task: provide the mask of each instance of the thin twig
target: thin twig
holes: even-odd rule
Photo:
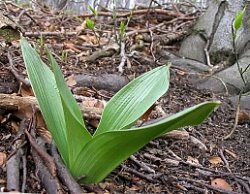
[[[27,162],[26,155],[23,155],[22,158],[22,164],[23,172],[22,181],[21,192],[24,193],[25,193],[26,186],[27,182]]]
[[[240,106],[241,97],[242,93],[240,92],[237,103],[236,111],[235,114],[234,125],[229,134],[224,137],[225,141],[226,140],[230,138],[231,138],[231,137],[235,131],[238,125],[239,118]]]
[[[8,51],[7,55],[9,62],[9,66],[8,68],[15,77],[15,78],[27,86],[30,87],[31,85],[29,81],[30,80],[25,80],[22,76],[18,74],[16,70],[14,68],[13,59],[9,51]]]
[[[59,177],[62,182],[62,183],[66,185],[70,192],[71,193],[81,193],[83,192],[80,186],[74,179],[68,171],[63,162],[61,159],[60,155],[58,153],[56,148],[54,144],[52,144],[51,147],[51,152],[58,170],[57,169],[58,175]]]
[[[155,170],[154,170],[148,166],[143,162],[142,161],[138,161],[138,159],[134,156],[133,155],[128,158],[130,159],[134,162],[141,168],[150,173],[151,173],[155,174]]]
[[[25,133],[33,149],[36,153],[43,161],[46,166],[50,172],[52,176],[56,176],[57,172],[56,174],[56,168],[53,158],[39,146],[28,131],[29,130],[25,129]]]
[[[124,170],[128,172],[132,173],[139,177],[144,179],[150,182],[156,182],[156,176],[160,176],[158,175],[151,175],[153,174],[146,175],[135,170],[124,165],[121,165]]]
[[[230,168],[229,169],[229,164],[226,158],[225,157],[222,149],[220,149],[219,152],[219,154],[225,164],[226,167],[229,172],[232,172]]]
[[[121,42],[120,51],[121,61],[119,66],[118,67],[119,72],[122,73],[123,73],[124,69],[122,68],[126,65],[125,64],[127,57],[125,51],[125,43],[123,42]]]

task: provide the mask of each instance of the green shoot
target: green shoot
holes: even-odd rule
[[[100,36],[98,36],[95,29],[95,25],[94,21],[88,18],[84,21],[86,21],[86,24],[87,28],[88,28],[93,32],[95,37],[97,41],[99,46],[100,46]]]
[[[237,106],[236,109],[234,126],[233,127],[229,134],[224,137],[224,139],[229,139],[233,134],[236,129],[238,124],[238,120],[240,108],[240,102],[243,94],[245,90],[248,86],[248,80],[245,79],[244,73],[249,70],[250,64],[248,65],[243,69],[240,67],[237,50],[236,45],[236,40],[238,31],[242,26],[243,18],[245,14],[246,10],[246,7],[244,7],[243,10],[242,10],[236,14],[233,25],[232,26],[232,34],[233,46],[233,50],[235,55],[235,59],[238,71],[242,80],[243,84],[244,84],[240,91],[239,95],[238,96]]]
[[[96,18],[97,15],[97,12],[93,7],[89,5],[88,8]]]
[[[242,10],[236,14],[233,25],[233,39],[235,39],[237,34],[237,31],[241,28],[243,19],[244,16],[246,11],[246,7],[244,7],[243,10]]]
[[[94,30],[95,26],[95,25],[94,21],[88,18],[86,20],[86,24],[87,28],[91,29],[89,30]]]
[[[62,50],[61,55],[61,60],[62,62],[66,62],[67,60],[68,54],[69,53],[64,50]]]
[[[220,103],[216,101],[212,102],[205,102],[182,111],[169,117],[163,119],[157,123],[137,128],[133,127],[136,121],[168,90],[170,77],[169,66],[165,65],[154,69],[140,76],[132,81],[118,92],[107,104],[103,112],[100,123],[93,136],[91,135],[84,123],[82,114],[72,94],[64,81],[63,75],[58,65],[49,50],[47,48],[47,53],[52,69],[52,70],[43,62],[35,50],[29,44],[26,39],[22,38],[21,45],[24,61],[30,81],[44,119],[53,137],[65,164],[76,180],[83,176],[86,177],[80,180],[81,183],[94,183],[102,181],[106,176],[131,155],[135,153],[149,142],[165,133],[180,127],[197,125],[203,122],[209,115]]]

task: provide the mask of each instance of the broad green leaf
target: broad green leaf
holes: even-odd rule
[[[143,127],[137,128],[127,129],[116,131],[112,131],[106,132],[96,136],[84,147],[79,156],[73,168],[72,174],[76,178],[85,175],[86,177],[80,182],[87,183],[93,183],[98,182],[102,180],[116,167],[123,161],[127,159],[131,155],[147,144],[150,141],[162,134],[181,127],[195,125],[199,124],[221,103],[217,102],[205,102],[190,108],[164,119],[157,123]]]
[[[64,79],[63,75],[57,63],[48,49],[46,49],[55,78],[57,86],[61,99],[63,107],[64,113],[67,132],[68,147],[69,155],[69,160],[70,166],[75,160],[79,153],[83,147],[88,141],[92,139],[92,137],[88,131],[84,123],[82,114],[79,107],[77,103],[65,82]]]
[[[242,24],[244,13],[245,15],[246,7],[244,7],[244,9],[242,11],[238,12],[236,16],[234,21],[234,25],[235,33],[239,30]]]
[[[161,66],[142,75],[132,81],[118,92],[107,104],[105,108],[98,128],[96,131],[95,135],[98,135],[102,133],[107,131],[120,130],[126,128],[130,128],[131,125],[138,119],[168,90],[170,74],[169,73],[169,66]]]
[[[52,71],[49,68],[41,59],[37,53],[29,44],[23,37],[21,40],[21,47],[24,61],[27,71],[33,90],[38,101],[39,106],[46,123],[52,135],[65,163],[69,164],[68,147],[66,129],[64,114],[62,104],[60,97]]]

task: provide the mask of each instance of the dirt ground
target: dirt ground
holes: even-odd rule
[[[171,75],[170,90],[157,103],[157,107],[161,108],[165,114],[172,114],[198,103],[210,100],[220,100],[223,104],[202,124],[195,127],[187,127],[179,130],[182,135],[172,137],[164,136],[151,142],[145,147],[127,160],[109,175],[105,180],[98,184],[81,186],[84,193],[172,193],[176,194],[187,193],[220,193],[233,194],[250,193],[250,135],[248,119],[240,124],[230,139],[224,140],[225,135],[229,133],[234,124],[235,110],[225,96],[218,96],[209,91],[195,89],[187,80],[188,72],[174,66],[170,69]],[[9,14],[18,19],[18,23],[24,28],[24,34],[37,49],[46,61],[43,45],[47,44],[52,50],[66,77],[79,74],[100,75],[108,73],[122,74],[117,70],[121,60],[119,52],[113,51],[112,56],[106,56],[87,62],[86,58],[100,49],[93,32],[83,27],[83,20],[89,15],[78,17],[67,15],[53,14],[46,9],[38,11],[26,10],[12,4],[7,4]],[[136,35],[145,33],[149,34],[153,32],[155,36],[170,34],[178,34],[178,38],[168,42],[168,44],[162,45],[161,41],[155,43],[153,47],[159,47],[173,52],[177,52],[180,41],[200,13],[184,13],[180,16],[177,11],[168,10],[164,13],[153,10],[149,21],[145,19],[147,12],[133,16],[126,31],[130,32],[137,30],[137,32],[126,40],[127,51],[136,44]],[[24,95],[23,89],[20,85],[20,76],[27,77],[21,54],[21,50],[18,42],[13,41],[1,47],[0,65],[1,69],[0,76],[1,84],[0,89],[1,93]],[[24,188],[24,192],[35,193],[47,193],[43,184],[37,173],[36,164],[30,151],[30,145],[26,145],[25,152],[22,158],[20,173],[20,183]],[[8,159],[13,152],[13,148],[20,124],[20,118],[12,114],[14,110],[1,109],[0,140],[0,153],[5,153]],[[138,49],[142,57],[130,57],[130,68],[123,66],[123,75],[132,78],[160,65],[152,59],[158,55],[152,55],[151,43],[146,43],[143,47]],[[100,44],[107,44],[108,36],[114,32],[112,19],[101,15],[96,19],[97,28],[102,30],[104,34]],[[114,92],[103,89],[97,89],[90,87],[86,90],[93,97],[107,101]],[[7,191],[7,178],[8,170],[4,162],[0,167],[0,186],[3,191]],[[161,28],[147,30],[145,26],[146,21],[152,26],[162,24]],[[150,117],[151,121],[159,116],[158,110],[154,110]],[[42,39],[38,32],[45,32]],[[76,87],[74,84],[70,86],[74,92]],[[24,169],[28,171],[24,181]],[[65,193],[67,193],[67,187],[62,185]],[[119,21],[125,17],[118,16]],[[13,72],[17,72],[17,76],[13,76]],[[7,55],[8,50],[12,57]]]

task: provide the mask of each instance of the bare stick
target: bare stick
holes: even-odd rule
[[[20,170],[20,161],[23,153],[21,149],[19,149],[7,162],[6,167],[7,165],[7,189],[10,190],[15,191],[19,191],[20,189]]]
[[[123,66],[124,68],[125,64],[127,57],[125,51],[125,43],[123,42],[121,42],[121,47],[120,45],[121,49],[120,47],[121,52],[120,50],[121,61],[119,66],[118,67],[119,72],[122,73],[123,73],[124,69],[123,71]]]
[[[29,81],[24,79],[22,76],[20,76],[14,68],[13,59],[9,51],[8,51],[7,55],[9,62],[10,66],[9,64],[9,68],[8,68],[15,77],[16,79],[25,84],[25,85],[30,87],[31,85]]]
[[[54,159],[55,163],[57,167],[57,169],[58,175],[62,182],[62,183],[66,185],[70,192],[71,193],[81,193],[83,192],[80,186],[74,179],[68,171],[60,157],[54,144],[51,144],[51,152]]]
[[[228,135],[224,137],[225,140],[230,138],[232,136],[236,129],[238,125],[239,118],[240,106],[241,94],[239,94],[237,105],[236,111],[235,114],[234,126],[233,127]]]
[[[138,161],[138,159],[136,157],[132,155],[132,156],[129,157],[129,159],[130,159],[134,162],[141,168],[150,173],[151,173],[155,174],[155,170],[152,169],[143,162],[142,161]]]
[[[24,193],[26,188],[27,180],[27,160],[25,155],[23,155],[22,158],[22,162],[23,174],[21,192]]]
[[[53,177],[55,177],[57,173],[56,172],[56,168],[53,158],[36,143],[36,142],[27,130],[25,128],[25,133],[27,136],[30,143],[32,147],[32,151],[33,150],[35,151],[37,156],[39,156],[45,165],[48,169],[50,173]]]

